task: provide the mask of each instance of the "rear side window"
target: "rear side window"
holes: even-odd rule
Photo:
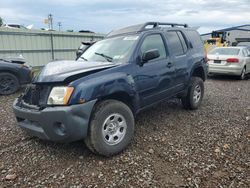
[[[174,57],[175,56],[183,55],[186,52],[187,48],[185,41],[182,35],[179,31],[175,32],[177,31],[170,31],[166,32],[166,35],[168,39],[168,45],[170,49],[172,49]]]
[[[249,56],[250,54],[250,48],[248,49],[247,50],[247,56]]]
[[[191,43],[193,48],[198,49],[203,49],[204,47],[203,48],[203,43],[199,34],[197,31],[191,31],[193,30],[188,31],[189,30],[185,31],[185,32],[189,39]],[[216,43],[216,41],[212,41],[210,42]]]
[[[244,48],[242,51],[243,56],[246,56],[246,52]]]
[[[244,56],[247,57],[249,53],[247,49],[243,49],[242,51]]]
[[[187,49],[187,45],[183,35],[180,31],[177,31],[177,33],[181,42],[183,49],[184,52],[186,52],[188,48]]]
[[[141,46],[141,54],[142,54],[149,50],[155,49],[159,50],[160,56],[160,57],[156,59],[166,58],[166,51],[164,43],[160,34],[152,34],[154,35],[150,35],[145,38]]]

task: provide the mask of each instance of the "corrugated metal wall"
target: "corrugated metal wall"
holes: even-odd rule
[[[65,59],[70,60],[75,59],[76,55],[75,53],[77,48],[79,47],[82,41],[99,40],[103,38],[103,35],[99,34],[85,33],[61,32],[53,31],[31,30],[12,29],[4,28],[0,28],[0,58],[7,57],[15,57],[21,55],[26,59],[28,64],[34,66],[42,66],[53,60],[60,59]]]

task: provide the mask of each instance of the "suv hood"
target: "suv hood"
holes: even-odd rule
[[[46,65],[42,70],[39,75],[35,78],[33,82],[36,83],[42,83],[47,82],[45,83],[52,82],[63,82],[68,78],[74,76],[75,79],[79,78],[82,74],[87,75],[92,73],[93,72],[101,71],[102,70],[116,66],[118,65],[113,63],[107,62],[99,62],[79,61],[54,61],[56,62],[51,62]]]

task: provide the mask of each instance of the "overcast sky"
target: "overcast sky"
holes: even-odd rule
[[[90,30],[101,33],[106,33],[112,30],[112,29],[148,21],[159,21],[170,22],[187,23],[191,26],[200,27],[199,32],[204,33],[217,29],[244,24],[250,24],[250,0],[185,0],[181,1],[173,0],[0,0],[0,17],[2,17],[6,23],[18,23],[26,26],[32,24],[33,24],[35,28],[44,28],[48,27],[42,22],[50,12],[53,16],[54,20],[54,28],[58,29],[57,23],[62,21],[62,29],[65,30],[72,29],[75,31],[82,30]]]

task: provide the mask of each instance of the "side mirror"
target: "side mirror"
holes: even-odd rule
[[[160,55],[159,50],[155,49],[151,49],[153,50],[149,50],[144,53],[143,52],[142,59],[142,63],[145,63],[153,59],[155,59],[159,57],[160,57]]]

